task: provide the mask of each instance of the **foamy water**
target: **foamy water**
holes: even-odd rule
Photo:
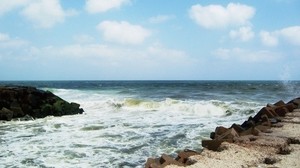
[[[43,88],[51,91],[66,100],[79,103],[85,111],[83,115],[78,115],[58,117],[48,117],[31,121],[14,121],[1,123],[0,128],[0,141],[1,145],[0,150],[1,167],[143,167],[145,162],[148,157],[156,157],[164,153],[175,155],[176,151],[186,149],[201,150],[201,140],[209,137],[209,133],[214,130],[217,125],[228,126],[235,122],[240,123],[265,105],[264,102],[255,101],[255,97],[251,100],[242,98],[246,95],[242,93],[239,97],[225,101],[222,99],[182,99],[170,98],[171,96],[154,97],[150,98],[146,96],[137,96],[137,94],[120,94],[120,90],[116,89],[102,90],[63,89]],[[259,96],[263,97],[264,95],[255,94],[255,96]]]

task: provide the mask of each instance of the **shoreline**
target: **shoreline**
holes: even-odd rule
[[[300,167],[300,161],[298,157],[300,154],[300,98],[296,98],[285,104],[282,100],[273,105],[269,104],[261,110],[253,117],[251,117],[241,125],[234,124],[229,128],[221,127],[217,127],[215,131],[211,135],[212,140],[203,140],[202,143],[203,149],[200,153],[193,151],[183,151],[178,154],[177,158],[174,159],[165,154],[158,158],[149,158],[146,163],[145,167],[154,168],[163,167],[172,168],[187,167],[191,168],[222,167],[234,168],[247,167]]]

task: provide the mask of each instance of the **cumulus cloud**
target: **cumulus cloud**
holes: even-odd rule
[[[31,1],[29,0],[1,0],[0,5],[0,16],[16,8],[21,7],[25,5],[29,2]]]
[[[300,46],[300,26],[295,26],[291,27],[288,27],[280,30],[279,33],[281,37],[282,38],[290,43],[294,45]]]
[[[145,39],[151,35],[151,32],[145,28],[139,25],[137,25],[131,24],[125,21],[117,22],[119,21],[104,21],[99,24],[98,23],[97,29],[102,32],[104,39],[111,42],[115,42],[125,44],[138,44],[143,43]]]
[[[65,18],[72,15],[76,14],[76,11],[72,10],[65,11],[61,6],[59,0],[35,0],[37,1],[33,1],[24,8],[21,13],[27,19],[33,23],[36,27],[43,28],[49,28],[54,26],[55,24],[64,22]]]
[[[105,12],[112,9],[116,8],[120,8],[123,5],[131,1],[129,0],[87,0],[86,2],[85,9],[90,13],[98,13]]]
[[[237,30],[231,30],[229,34],[230,38],[235,39],[237,39],[244,42],[251,40],[254,36],[254,32],[253,32],[251,27],[249,26],[244,26],[246,27],[241,27]]]
[[[156,15],[158,16],[154,16],[149,19],[149,22],[155,24],[157,24],[162,23],[175,18],[175,16],[173,15]]]
[[[211,53],[214,55],[218,58],[224,60],[236,60],[242,62],[250,62],[254,63],[259,62],[273,62],[281,58],[281,56],[279,53],[273,52],[267,50],[263,50],[253,51],[240,48],[234,48],[230,49],[224,48],[220,48]]]
[[[278,44],[278,38],[276,34],[277,33],[272,33],[265,31],[261,31],[260,33],[260,37],[263,44],[267,46],[277,46]]]
[[[269,46],[277,46],[279,43],[279,41],[284,41],[288,43],[293,45],[300,46],[300,26],[293,26],[291,27],[287,27],[279,30],[271,31],[273,32],[265,31],[261,31],[260,33],[261,41],[264,45]]]
[[[199,26],[209,29],[214,28],[224,28],[230,26],[237,26],[249,24],[249,20],[253,17],[255,13],[255,9],[254,8],[250,6],[237,3],[230,3],[225,7],[224,7],[220,5],[213,5],[203,6],[199,4],[195,5],[192,6],[189,11],[190,18],[194,20]]]

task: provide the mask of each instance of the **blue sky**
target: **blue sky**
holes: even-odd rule
[[[0,80],[300,80],[300,1],[294,0],[262,0],[236,1],[216,0],[212,1],[196,0],[185,1],[181,0],[164,1],[159,0],[0,0]]]

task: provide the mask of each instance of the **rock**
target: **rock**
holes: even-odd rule
[[[253,128],[250,128],[244,131],[239,134],[240,136],[251,135],[258,136],[260,131],[255,127],[251,127]]]
[[[232,129],[236,130],[237,134],[238,133],[245,131],[246,130],[242,127],[240,126],[242,125],[234,124],[236,123],[232,124],[233,125],[229,128],[234,128]]]
[[[297,107],[295,108],[299,108],[300,106],[300,98],[295,98],[297,99],[294,99],[287,103],[292,103]]]
[[[27,115],[31,117],[28,118],[42,118],[50,115],[57,116],[68,115],[79,114],[83,113],[83,109],[81,109],[79,104],[75,103],[69,103],[61,98],[48,91],[44,91],[33,87],[17,86],[0,86],[0,110],[1,108],[0,115],[1,115],[0,120],[10,120],[13,118],[21,118]]]
[[[245,129],[245,130],[255,126],[256,124],[252,117],[248,117],[250,118],[242,124],[241,127]]]
[[[220,140],[215,139],[211,140],[202,140],[202,147],[206,148],[213,151],[218,151],[219,148],[223,141],[224,142],[226,141],[224,140]]]
[[[211,139],[223,139],[225,134],[229,132],[227,131],[229,131],[231,130],[222,126],[218,126],[220,127],[216,127],[214,134],[214,136],[212,134],[210,135],[214,137],[214,138]]]
[[[13,111],[10,110],[4,107],[0,110],[0,120],[5,120],[10,121],[13,117],[13,113],[14,115]]]
[[[287,113],[290,111],[284,106],[282,106],[277,108],[276,107],[275,112],[279,115],[277,116],[284,117],[286,114]]]
[[[163,154],[160,159],[160,162],[163,167],[169,165],[185,166],[184,165],[184,164],[180,162],[175,160],[171,157],[165,154]]]
[[[287,103],[285,107],[290,111],[288,112],[291,112],[298,107],[296,105],[292,103],[288,103],[288,105]]]
[[[258,123],[261,118],[262,115],[267,115],[268,118],[274,118],[278,116],[278,115],[274,110],[272,107],[264,107],[253,117],[253,121],[254,119],[255,123]]]
[[[10,104],[10,111],[11,109],[14,113],[14,117],[13,115],[14,118],[19,117],[25,116],[24,115],[22,108],[21,108],[19,103],[15,100],[15,101]]]
[[[276,106],[283,106],[287,104],[283,103],[285,102],[281,100],[273,104]]]
[[[201,154],[197,152],[192,150],[186,150],[179,152],[177,157],[178,158],[174,159],[180,162],[185,164],[186,165],[190,165],[193,163],[189,163],[188,157],[189,158],[191,156],[197,155]]]
[[[265,165],[266,164],[270,164],[268,165],[273,164],[277,162],[277,159],[273,157],[266,157],[264,160]]]
[[[149,158],[148,157],[146,164],[145,163],[145,168],[156,168],[160,167],[161,163],[160,165],[159,159]]]
[[[235,130],[236,129],[231,128],[229,129],[224,133],[218,137],[216,138],[222,140],[227,140],[231,141],[235,140],[233,139],[240,136],[239,135]]]

